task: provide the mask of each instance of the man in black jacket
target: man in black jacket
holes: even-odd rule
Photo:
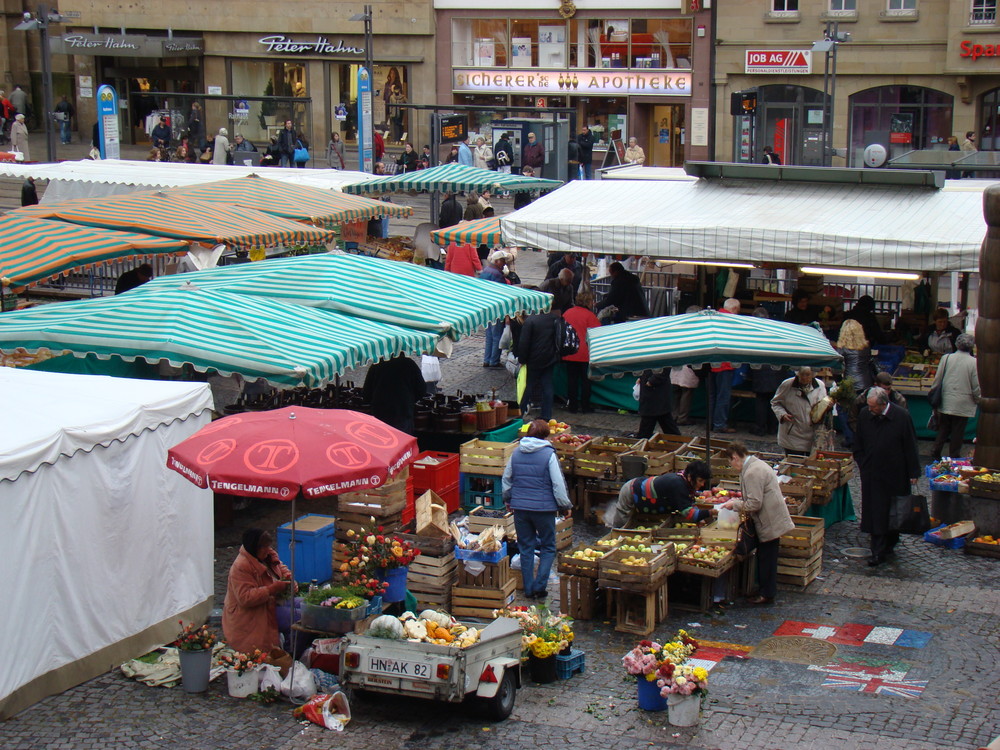
[[[513,150],[509,138],[509,133],[503,132],[495,146],[494,151],[494,157],[498,164],[497,172],[511,175],[511,169],[513,162]]]
[[[550,264],[545,279],[556,278],[563,269],[567,269],[571,271],[573,276],[573,292],[579,292],[583,278],[584,270],[583,264],[578,261],[576,254],[572,253],[564,253],[561,257]]]
[[[527,368],[527,381],[521,406],[522,412],[526,413],[529,402],[540,406],[540,418],[547,420],[552,419],[553,397],[553,369],[560,360],[561,335],[563,323],[559,309],[554,308],[552,312],[535,314],[527,317],[522,327],[515,354],[519,362]]]
[[[590,180],[593,179],[593,167],[592,163],[593,159],[592,151],[595,144],[595,140],[588,126],[584,125],[580,133],[577,138],[577,143],[579,155],[579,162],[584,171],[584,179]]]
[[[600,310],[610,306],[616,307],[618,311],[614,318],[614,322],[623,322],[633,317],[648,317],[649,313],[641,283],[638,277],[625,269],[621,262],[614,262],[608,267],[611,278],[610,288],[598,308]]]
[[[280,154],[280,166],[285,167],[291,167],[295,166],[294,159],[294,153],[297,146],[298,139],[291,119],[285,121],[284,126],[278,135],[278,151]]]
[[[580,149],[575,137],[571,135],[568,144],[568,158],[567,181],[579,179],[580,157]]]
[[[638,432],[638,438],[648,438],[653,436],[657,421],[665,434],[679,435],[681,433],[672,415],[672,388],[670,378],[670,369],[655,374],[652,370],[645,370],[638,379],[640,385],[639,408],[640,424]]]
[[[455,193],[448,192],[440,207],[438,221],[438,228],[442,229],[453,226],[462,221],[463,215],[463,209],[459,203]]]
[[[165,149],[169,148],[172,134],[170,127],[167,125],[166,116],[160,116],[158,125],[153,128],[151,133],[151,137],[153,148],[160,149]]]

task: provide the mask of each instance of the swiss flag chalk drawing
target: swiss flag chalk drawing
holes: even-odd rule
[[[283,409],[234,415],[215,421],[168,451],[167,466],[198,486],[233,495],[288,500],[301,496],[318,497],[378,487],[417,456],[416,439],[370,416],[352,411],[289,407]]]
[[[776,636],[806,636],[845,646],[861,646],[869,644],[889,645],[910,648],[923,648],[930,640],[933,634],[923,631],[917,631],[891,627],[856,624],[848,624],[840,626],[828,626],[812,623],[793,621],[784,621],[773,634]]]

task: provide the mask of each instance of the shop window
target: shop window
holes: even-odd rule
[[[510,28],[510,67],[515,68],[537,67],[539,63],[538,45],[539,37],[539,26],[545,22],[537,20],[512,20]]]
[[[1000,89],[994,89],[984,94],[981,101],[980,116],[980,135],[978,146],[980,150],[1000,151]]]
[[[917,9],[917,0],[888,0],[888,10],[893,11],[912,11]]]
[[[631,23],[630,48],[630,68],[668,68],[691,69],[691,53],[692,23],[691,19],[633,19]]]
[[[854,166],[861,165],[864,148],[872,143],[879,143],[889,148],[890,158],[911,150],[946,148],[947,136],[952,135],[953,97],[946,93],[927,88],[911,86],[884,86],[865,90],[851,96],[849,106],[849,162]],[[907,142],[892,142],[890,137],[893,115],[912,116],[913,126]]]
[[[455,19],[452,23],[452,62],[455,67],[506,67],[508,63],[508,54],[509,42],[508,23],[506,19]]]
[[[375,64],[372,71],[372,116],[375,129],[384,134],[386,143],[401,143],[410,130],[409,123],[410,109],[397,106],[407,103],[410,96],[407,66]],[[347,106],[345,125],[349,133],[356,130],[357,97],[357,65],[341,64],[340,69],[340,98]]]
[[[997,0],[972,0],[970,19],[970,25],[992,25],[996,23]]]
[[[295,99],[308,97],[307,63],[264,60],[229,60],[229,89],[235,97],[283,97],[286,101],[248,101],[246,106],[234,107],[229,116],[231,123],[231,136],[237,130],[250,140],[266,142],[281,127],[285,120],[291,119],[296,129],[304,133],[310,132],[309,109],[306,102],[296,103]]]

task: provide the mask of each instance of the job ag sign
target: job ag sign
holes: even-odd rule
[[[745,73],[750,74],[780,75],[785,74],[811,74],[812,50],[746,50],[745,57]]]

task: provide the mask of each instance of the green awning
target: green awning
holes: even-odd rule
[[[131,293],[143,294],[192,282],[202,289],[245,295],[246,299],[274,300],[347,313],[358,317],[459,338],[483,326],[519,313],[535,313],[550,309],[551,295],[398,261],[340,253],[322,253],[313,255],[271,259],[154,279]]]
[[[835,366],[843,359],[816,328],[748,316],[706,310],[696,313],[654,318],[595,328],[588,331],[591,377],[597,378],[686,365],[716,364],[721,363],[780,366]]]
[[[453,163],[431,168],[342,186],[343,193],[364,194],[418,190],[457,192],[465,191],[522,192],[537,190],[552,190],[562,185],[560,181],[503,173]]]
[[[439,245],[447,245],[453,242],[460,244],[468,243],[477,246],[482,244],[491,245],[498,244],[501,240],[500,217],[489,217],[481,219],[463,222],[447,228],[431,231],[430,236],[432,241]]]

